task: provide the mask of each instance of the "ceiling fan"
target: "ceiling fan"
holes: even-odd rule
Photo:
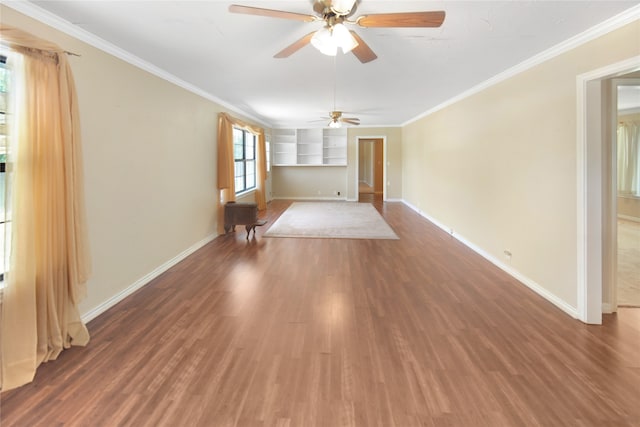
[[[329,117],[323,117],[324,120],[329,119],[328,127],[333,128],[340,128],[344,122],[345,123],[355,125],[360,125],[360,119],[353,117],[343,117],[343,111],[332,111],[329,113]]]
[[[274,58],[286,58],[308,44],[311,44],[325,55],[335,56],[339,47],[345,53],[352,51],[362,64],[375,60],[377,56],[355,31],[347,29],[345,24],[356,25],[366,28],[415,27],[440,27],[445,19],[445,11],[432,11],[376,14],[359,16],[355,20],[349,19],[356,11],[358,0],[312,0],[315,15],[310,15],[277,10],[238,5],[229,5],[229,11],[234,13],[255,15],[308,22],[315,22],[322,21],[325,25],[320,29],[306,35],[276,54]]]

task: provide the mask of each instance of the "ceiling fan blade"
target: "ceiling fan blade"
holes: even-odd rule
[[[360,125],[360,124],[359,120],[355,121],[357,120],[342,118],[344,119],[341,119],[342,122],[351,124],[356,125]]]
[[[309,44],[315,32],[311,32],[298,40],[281,51],[274,55],[274,58],[286,58],[296,52],[303,47]]]
[[[445,18],[445,11],[433,11],[431,12],[416,12],[363,15],[356,20],[357,24],[363,27],[437,27],[441,26]]]
[[[255,15],[262,16],[295,20],[306,22],[311,22],[317,20],[318,18],[312,15],[300,14],[291,12],[245,6],[233,4],[229,6],[229,12],[243,14]]]
[[[358,46],[353,49],[352,52],[360,61],[362,63],[366,63],[377,59],[377,56],[371,49],[359,36],[356,32],[350,30],[350,32],[356,40],[358,42]]]

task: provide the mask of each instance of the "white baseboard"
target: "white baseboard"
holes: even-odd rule
[[[387,199],[383,201],[387,202],[404,202],[404,200],[400,198],[387,198]]]
[[[295,200],[306,201],[347,201],[348,199],[342,196],[324,197],[320,196],[316,197],[300,197],[290,196],[288,197],[278,196],[273,198],[273,200],[292,200],[297,201]]]
[[[82,321],[86,323],[92,320],[125,298],[144,286],[157,277],[196,251],[216,238],[217,234],[210,235],[193,245],[136,281],[125,289],[110,298],[87,312],[81,315]]]
[[[454,231],[451,227],[448,227],[426,214],[416,207],[404,200],[403,201],[404,204],[415,211],[420,215],[440,228],[484,258],[516,279],[535,292],[553,304],[575,319],[579,318],[577,308],[568,304],[563,300],[517,270],[499,260]]]
[[[612,304],[608,303],[603,303],[602,306],[602,313],[605,314],[610,314],[614,312],[613,309]]]

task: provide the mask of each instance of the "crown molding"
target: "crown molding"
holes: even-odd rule
[[[637,5],[603,22],[540,53],[522,62],[454,97],[401,124],[402,127],[406,126],[484,90],[530,69],[551,59],[578,47],[586,43],[640,19],[640,5]]]
[[[172,74],[93,34],[26,0],[3,0],[2,4],[21,13],[107,53],[151,74],[215,103],[231,111],[248,118],[265,127],[271,127],[271,125],[223,100],[200,88],[183,80]]]

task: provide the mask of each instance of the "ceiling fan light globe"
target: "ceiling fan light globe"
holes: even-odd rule
[[[329,56],[336,56],[337,52],[337,46],[334,41],[332,35],[332,31],[328,27],[324,27],[315,33],[311,39],[311,44],[318,50],[322,53]]]
[[[332,128],[339,128],[341,127],[341,123],[337,120],[333,120],[329,123],[329,127]]]
[[[346,15],[350,13],[356,1],[357,0],[333,0],[331,3],[331,10],[338,15]]]
[[[359,45],[358,43],[351,33],[344,24],[338,23],[333,26],[331,35],[335,45],[338,47],[340,47],[345,54],[349,52]]]

